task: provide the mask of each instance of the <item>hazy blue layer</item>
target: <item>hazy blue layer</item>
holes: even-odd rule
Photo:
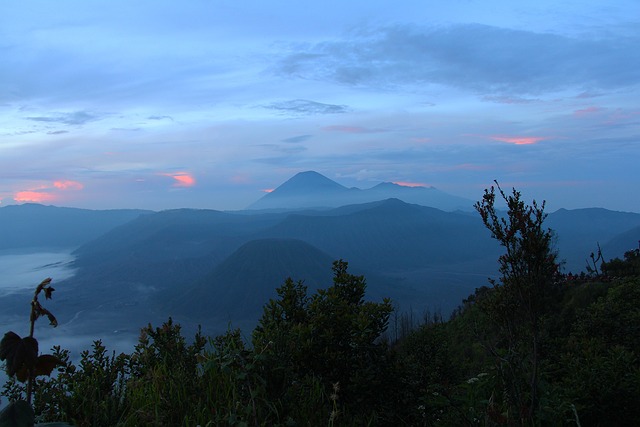
[[[0,296],[19,290],[34,288],[44,279],[51,276],[55,281],[59,281],[72,277],[75,272],[71,265],[75,258],[71,253],[71,250],[61,250],[57,249],[49,251],[44,250],[36,252],[30,253],[23,252],[17,253],[0,252]]]

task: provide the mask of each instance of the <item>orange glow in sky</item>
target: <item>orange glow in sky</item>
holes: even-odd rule
[[[57,198],[54,194],[36,191],[20,191],[15,194],[14,199],[17,202],[29,202],[38,203],[54,201]]]
[[[174,174],[167,173],[162,175],[169,176],[177,181],[172,185],[175,187],[191,187],[195,185],[196,181],[194,177],[190,173],[185,172],[172,173]]]
[[[400,181],[393,182],[393,184],[394,184],[406,187],[426,187],[427,185],[423,183],[417,183]]]
[[[61,181],[56,181],[52,184],[57,188],[63,190],[82,190],[85,186],[81,183],[76,181],[68,180],[65,180]]]
[[[548,139],[547,137],[522,137],[514,136],[516,137],[502,136],[491,136],[490,138],[497,141],[505,142],[517,145],[528,145],[535,144],[540,141]]]

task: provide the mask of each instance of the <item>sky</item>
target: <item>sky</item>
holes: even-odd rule
[[[429,186],[477,201],[495,179],[504,188],[516,187],[527,200],[547,200],[547,209],[597,207],[640,213],[640,3],[636,0],[525,1],[469,0],[346,1],[264,0],[150,0],[70,1],[28,0],[0,2],[0,206],[29,202],[94,209],[137,208],[158,210],[184,207],[229,210],[243,209],[300,171],[314,170],[348,187],[370,188],[383,181]]]

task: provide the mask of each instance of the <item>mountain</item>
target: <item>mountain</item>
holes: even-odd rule
[[[239,213],[186,209],[166,211],[140,217],[114,229],[97,239],[82,246],[75,252],[77,273],[63,285],[76,300],[89,304],[97,286],[106,284],[112,303],[90,310],[93,317],[105,310],[129,310],[137,316],[140,309],[160,318],[170,315],[193,322],[215,316],[224,324],[232,318],[234,323],[255,321],[263,306],[287,276],[304,280],[310,287],[330,285],[331,262],[341,258],[349,262],[352,272],[367,277],[369,297],[377,300],[390,296],[399,306],[418,310],[437,307],[448,313],[476,287],[486,284],[486,277],[494,273],[498,249],[479,219],[467,214],[446,212],[393,199],[348,206],[328,210],[281,213]]]
[[[555,231],[557,236],[557,246],[560,250],[560,258],[566,261],[565,271],[577,272],[585,270],[590,253],[595,252],[599,243],[603,249],[603,254],[607,260],[617,257],[622,258],[625,251],[635,248],[640,238],[640,214],[607,210],[602,208],[587,208],[573,210],[561,209],[550,214],[544,224]],[[608,242],[624,233],[624,237],[620,237],[619,243],[614,243],[609,247]]]
[[[640,249],[640,226],[639,226],[619,234],[601,246],[602,252],[606,260],[617,257],[624,260],[624,253],[630,250],[636,249]]]
[[[347,205],[358,204],[394,198],[407,202],[436,208],[448,211],[461,210],[471,210],[473,205],[472,201],[445,193],[432,187],[409,187],[387,182],[381,183],[370,189],[347,188],[314,171],[308,171],[299,173],[248,207],[249,210],[295,210],[307,208],[329,208]]]
[[[367,271],[403,270],[438,265],[447,265],[463,261],[486,259],[490,257],[498,257],[497,246],[490,238],[490,234],[476,217],[417,205],[408,204],[397,199],[389,199],[383,201],[339,208],[322,215],[291,214],[274,226],[260,233],[260,237],[277,237],[303,240],[338,258],[342,258]],[[339,216],[335,212],[345,212]]]
[[[76,258],[75,265],[78,269],[75,281],[99,279],[114,282],[138,283],[158,288],[162,288],[178,282],[185,283],[195,279],[223,260],[240,246],[250,240],[255,233],[282,220],[283,214],[243,215],[212,210],[196,209],[177,209],[164,211],[141,217],[113,229],[98,238],[79,247],[75,252]]]
[[[212,210],[182,209],[142,214],[116,225],[97,238],[80,246],[75,252],[75,275],[59,284],[56,313],[60,320],[84,329],[106,327],[116,332],[129,328],[134,321],[164,321],[170,314],[182,324],[196,325],[202,318],[223,333],[228,321],[251,328],[268,300],[288,276],[303,280],[312,289],[331,285],[331,263],[338,259],[348,260],[351,272],[367,277],[367,297],[376,301],[388,296],[402,310],[441,310],[445,316],[476,288],[487,284],[487,278],[497,276],[497,258],[503,251],[483,225],[478,215],[460,211],[450,212],[393,198],[384,200],[314,210],[310,209],[284,212],[264,211],[221,212]],[[640,236],[640,215],[599,209],[562,210],[549,214],[545,224],[556,231],[560,258],[568,261],[565,271],[579,272],[585,268],[585,260],[600,242],[606,258],[622,256],[625,250],[635,248]],[[313,172],[282,186],[288,194],[304,193],[310,188],[325,188],[328,193],[359,193],[367,190],[349,190]],[[72,221],[82,225],[82,216],[94,213],[28,205],[26,209],[52,211],[52,217],[33,216],[30,221],[39,220],[54,228],[57,214],[60,231],[70,230]],[[86,237],[91,233],[82,233],[74,242]]]
[[[137,210],[94,210],[48,206],[29,203],[20,205],[11,205],[0,208],[0,225],[1,229],[0,250],[33,248],[37,247],[42,248],[75,248],[86,242],[97,238],[111,229],[143,215],[151,213],[151,211]]]
[[[227,322],[249,321],[253,323],[257,321],[264,304],[277,295],[275,289],[283,284],[286,278],[291,278],[296,281],[303,280],[311,293],[320,287],[329,287],[332,282],[332,257],[309,244],[298,239],[255,239],[242,246],[185,292],[168,299],[167,310],[177,315],[194,316],[199,319],[214,318]]]

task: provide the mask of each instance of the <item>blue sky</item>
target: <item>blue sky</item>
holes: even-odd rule
[[[0,8],[0,206],[28,201],[89,208],[194,208],[242,209],[299,171],[315,170],[344,185],[368,188],[384,181],[429,185],[477,201],[495,178],[505,187],[516,186],[527,199],[547,200],[549,210],[597,206],[640,213],[640,1],[592,1],[346,1],[107,1],[41,1],[1,2]]]

